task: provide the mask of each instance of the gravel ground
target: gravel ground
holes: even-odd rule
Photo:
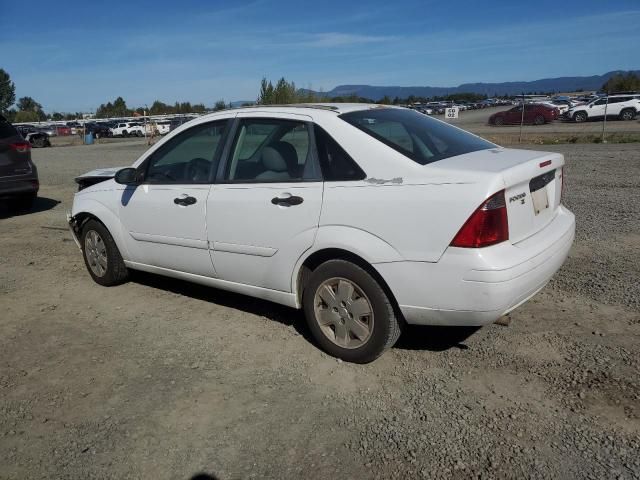
[[[90,280],[78,251],[65,229],[64,213],[74,192],[73,176],[97,167],[128,165],[147,147],[140,140],[83,147],[62,147],[33,151],[41,174],[41,196],[32,213],[17,216],[0,209],[0,303],[0,478],[191,478],[200,472],[219,479],[244,478],[640,478],[640,264],[640,149],[637,144],[554,146],[568,158],[565,203],[577,214],[577,241],[565,266],[544,291],[509,316],[509,326],[492,325],[479,330],[458,328],[408,328],[397,346],[371,365],[350,365],[326,356],[312,344],[299,312],[265,302],[160,277],[138,274],[127,285],[101,289]]]

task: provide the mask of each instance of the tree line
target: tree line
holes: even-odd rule
[[[47,120],[70,120],[82,117],[82,113],[62,112],[45,113],[41,104],[31,97],[25,96],[16,100],[14,83],[7,72],[0,68],[0,113],[11,122],[33,122]],[[321,91],[316,93],[310,89],[298,89],[294,83],[281,77],[275,84],[264,76],[261,82],[256,103],[262,105],[330,102],[341,103],[374,103],[371,99],[360,97],[354,94],[343,96],[330,97]],[[95,112],[97,118],[124,117],[147,114],[148,115],[199,113],[222,110],[230,107],[223,99],[219,100],[214,103],[212,108],[207,108],[203,103],[177,102],[169,104],[156,99],[149,108],[140,106],[133,108],[128,107],[123,97],[119,96],[115,100],[100,105]],[[486,99],[487,95],[472,93],[458,93],[450,95],[431,97],[410,96],[403,98],[386,96],[375,103],[399,105],[432,101],[476,102]],[[608,93],[623,91],[640,91],[640,76],[632,72],[612,76],[600,89]],[[528,92],[533,95],[538,92]]]

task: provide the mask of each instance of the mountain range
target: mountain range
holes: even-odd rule
[[[327,92],[322,92],[324,96],[333,97],[354,95],[376,101],[386,96],[392,99],[395,97],[406,98],[410,95],[427,98],[437,96],[444,96],[457,93],[472,93],[501,96],[506,95],[511,96],[524,93],[545,92],[555,92],[598,91],[608,79],[617,74],[625,73],[629,71],[612,71],[601,75],[548,78],[531,81],[522,81],[495,83],[467,83],[452,87],[410,86],[405,87],[395,86],[347,85],[340,85]],[[633,70],[629,72],[640,75],[640,70]]]

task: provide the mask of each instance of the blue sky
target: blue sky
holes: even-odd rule
[[[0,0],[0,67],[8,71],[17,86],[17,96],[31,95],[49,111],[89,111],[121,94],[130,106],[149,104],[154,100],[202,102],[209,106],[222,97],[225,101],[255,99],[262,76],[276,80],[283,75],[300,87],[328,90],[340,84],[455,86],[461,83],[530,80],[548,77],[601,74],[611,70],[640,68],[640,0],[554,0],[522,1],[458,0],[278,1],[139,0],[127,2],[58,2],[29,0],[27,9],[23,2]],[[34,18],[27,12],[41,12]]]

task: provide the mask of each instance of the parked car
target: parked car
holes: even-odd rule
[[[48,135],[37,128],[33,126],[29,125],[21,125],[16,127],[20,134],[22,135],[23,139],[29,142],[30,146],[34,148],[42,148],[51,146],[50,140]]]
[[[205,115],[168,135],[148,150],[129,168],[94,171],[80,177],[68,220],[90,275],[99,285],[114,285],[126,281],[129,269],[143,270],[254,296],[303,310],[316,342],[330,354],[352,362],[371,362],[396,341],[402,324],[483,325],[494,321],[538,293],[566,259],[574,237],[574,215],[561,205],[564,157],[556,153],[505,149],[426,115],[404,108],[364,104],[245,108]]]
[[[57,136],[57,130],[55,126],[49,125],[38,125],[36,128],[41,132],[46,134],[48,137]]]
[[[136,122],[125,122],[121,123],[118,123],[115,127],[111,128],[111,132],[112,136],[120,136],[124,137],[131,136],[144,136],[144,126]]]
[[[558,109],[549,105],[539,104],[524,104],[524,118],[523,115],[523,106],[519,105],[505,111],[496,112],[489,117],[489,124],[493,125],[520,124],[523,120],[524,124],[542,125],[557,119],[559,115]]]
[[[4,117],[0,116],[0,199],[4,202],[9,202],[10,206],[20,209],[27,209],[31,207],[37,195],[39,188],[39,183],[37,169],[31,158],[31,144],[24,139],[16,128],[7,121]]]
[[[85,124],[84,129],[79,129],[78,132],[81,136],[87,133],[91,133],[96,138],[103,138],[112,136],[112,131],[107,125],[100,123],[89,122]]]
[[[71,127],[64,125],[57,125],[56,127],[58,136],[67,136],[72,134],[71,131]]]
[[[614,117],[623,120],[633,120],[640,110],[640,98],[633,95],[612,95],[608,97],[600,97],[585,105],[576,106],[570,109],[565,113],[566,117],[578,123],[586,121],[590,119],[599,119],[604,118],[606,112],[606,117]]]

